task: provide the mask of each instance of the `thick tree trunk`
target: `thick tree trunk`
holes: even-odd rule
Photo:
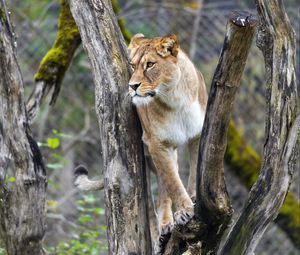
[[[42,247],[42,241],[45,231],[45,218],[46,214],[45,205],[46,189],[47,183],[46,178],[46,174],[39,149],[36,143],[30,135],[27,120],[23,94],[23,84],[21,75],[13,47],[14,43],[12,33],[12,27],[7,16],[6,5],[0,6],[0,108],[0,159],[0,235],[3,242],[9,255],[37,255],[44,254]],[[8,174],[15,176],[12,178],[8,178]]]
[[[262,50],[265,60],[266,69],[267,97],[267,113],[266,140],[264,150],[264,159],[259,177],[256,183],[252,188],[247,202],[238,220],[234,226],[225,244],[219,254],[252,254],[263,233],[271,221],[275,219],[284,200],[287,194],[292,175],[295,167],[295,162],[298,156],[300,149],[300,119],[298,106],[299,106],[295,77],[295,38],[294,33],[284,9],[282,1],[271,0],[267,4],[263,1],[257,1],[257,5],[260,18],[260,25],[257,40],[258,47]]]
[[[109,0],[97,1],[87,1],[71,0],[70,4],[72,13],[79,29],[84,47],[91,61],[96,89],[96,106],[99,122],[104,164],[106,207],[106,212],[108,232],[109,250],[110,254],[151,254],[151,242],[147,211],[147,195],[145,165],[141,139],[141,128],[136,113],[132,107],[131,101],[128,95],[128,82],[130,73],[125,45]]]

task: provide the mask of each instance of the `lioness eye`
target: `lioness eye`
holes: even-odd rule
[[[131,66],[133,70],[135,69],[135,65],[132,63],[130,63]]]
[[[156,63],[152,62],[147,62],[147,68],[153,67],[152,66]]]

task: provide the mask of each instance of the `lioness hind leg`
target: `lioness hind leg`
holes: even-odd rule
[[[174,216],[176,224],[184,224],[194,215],[193,208],[193,203],[183,185],[180,178],[178,171],[177,157],[177,153],[175,149],[171,147],[168,147],[163,144],[159,143],[151,143],[149,146],[149,150],[158,173],[158,176],[168,195],[171,199],[175,206],[177,211]]]
[[[190,166],[189,176],[187,189],[188,193],[192,199],[193,200],[195,200],[196,196],[196,181],[197,175],[196,177],[197,170],[198,154],[199,148],[200,136],[189,141],[188,145]]]

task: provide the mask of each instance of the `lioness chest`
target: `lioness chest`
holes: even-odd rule
[[[155,130],[157,138],[162,141],[166,141],[178,145],[185,143],[190,139],[195,137],[199,135],[202,129],[205,114],[200,105],[198,101],[196,101],[187,106],[180,109],[165,113],[163,121],[154,121]]]

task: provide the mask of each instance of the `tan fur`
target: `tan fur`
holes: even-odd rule
[[[132,38],[129,48],[130,52],[131,64],[134,70],[129,83],[130,87],[139,86],[136,90],[130,88],[129,93],[133,97],[133,101],[136,105],[143,129],[143,141],[148,146],[149,152],[156,167],[159,179],[158,218],[160,231],[166,226],[173,223],[173,217],[171,207],[173,202],[176,208],[175,219],[176,222],[180,221],[180,216],[187,212],[193,216],[193,204],[190,197],[195,196],[196,180],[196,170],[198,154],[199,139],[202,128],[207,100],[207,95],[204,80],[201,74],[196,69],[185,53],[181,50],[177,39],[174,35],[149,39],[144,37],[141,33]],[[190,176],[187,190],[184,188],[178,172],[177,153],[177,147],[187,142],[190,153]]]

